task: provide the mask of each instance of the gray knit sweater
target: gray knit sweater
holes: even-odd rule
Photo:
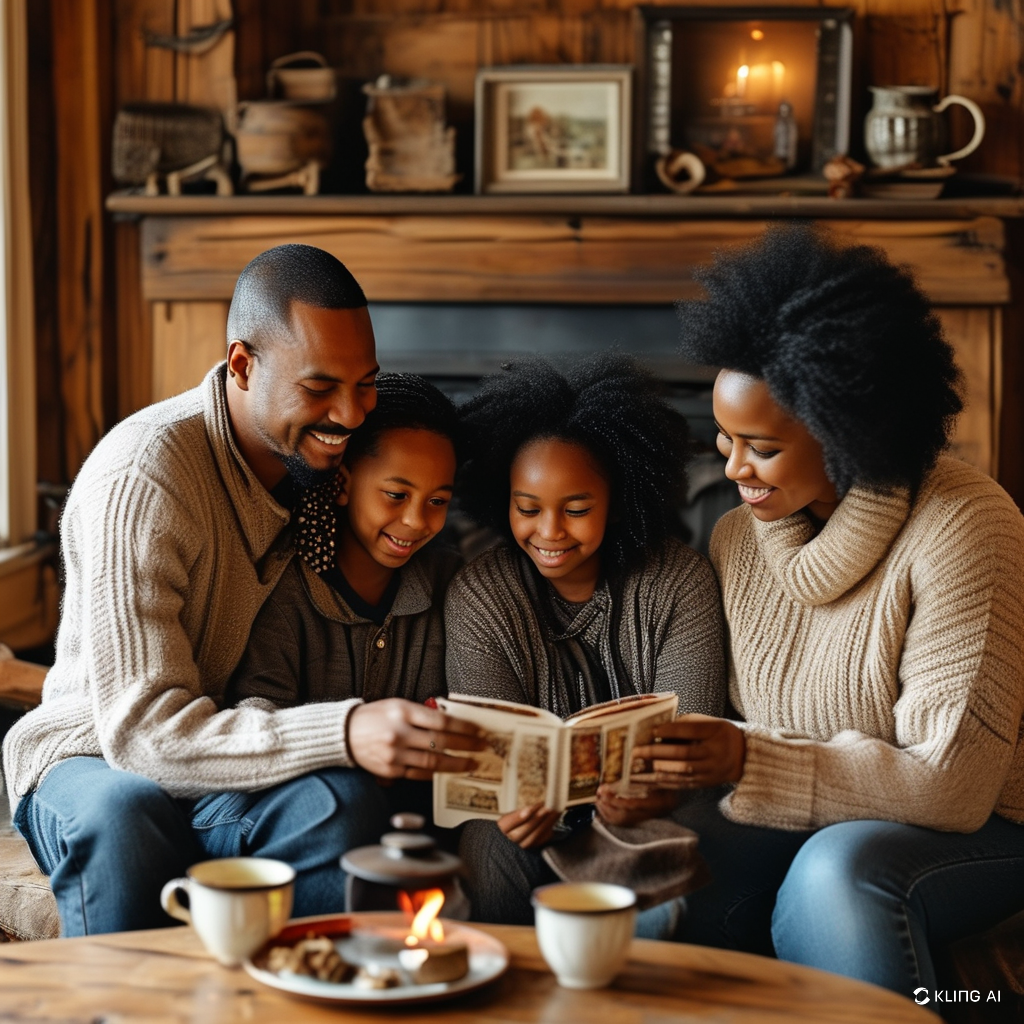
[[[959,460],[943,457],[925,480],[912,506],[905,492],[883,495],[860,489],[849,491],[818,535],[804,514],[762,524],[743,506],[722,517],[713,534],[710,553],[720,576],[730,641],[730,696],[746,722],[746,760],[741,780],[722,806],[728,816],[746,824],[802,830],[853,819],[882,819],[966,833],[979,828],[993,812],[1024,823],[1024,669],[1020,650],[1024,631],[1024,517],[996,482]]]
[[[416,555],[400,571],[398,588],[392,608],[381,626],[353,612],[339,594],[300,557],[293,560],[256,618],[246,650],[229,686],[227,698],[230,703],[266,701],[268,707],[290,707],[309,702],[376,700],[389,697],[401,697],[419,702],[445,693],[443,604],[445,588],[461,561],[455,553],[433,545]]]
[[[447,672],[449,691],[500,698],[541,707],[563,716],[572,709],[566,706],[565,692],[577,684],[561,677],[563,661],[557,649],[562,637],[581,635],[597,651],[617,693],[677,692],[682,713],[722,714],[725,690],[722,620],[718,587],[708,561],[680,542],[672,540],[642,567],[630,573],[612,589],[605,581],[588,602],[578,606],[573,620],[563,629],[554,630],[540,617],[532,599],[526,557],[504,545],[488,550],[460,571],[451,584],[446,602]]]
[[[114,767],[150,777],[174,796],[193,797],[224,790],[258,790],[325,766],[347,764],[344,740],[348,704],[304,706],[273,712],[252,708],[223,710],[225,687],[244,650],[253,620],[291,558],[287,511],[276,503],[244,462],[232,438],[225,394],[225,369],[222,363],[196,389],[140,411],[110,430],[86,460],[69,495],[61,526],[65,589],[54,665],[46,678],[42,705],[15,723],[4,743],[4,767],[12,804],[35,788],[56,762],[78,755],[103,757]]]

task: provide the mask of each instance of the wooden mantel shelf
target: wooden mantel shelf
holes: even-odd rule
[[[1008,198],[948,199],[903,201],[874,199],[833,200],[817,196],[736,195],[723,196],[627,195],[539,195],[535,196],[459,195],[243,195],[228,197],[197,195],[147,197],[134,190],[123,190],[108,196],[107,209],[116,215],[133,217],[270,215],[329,216],[453,216],[547,215],[685,219],[802,217],[830,219],[927,220],[955,220],[986,216],[1002,218],[1024,217],[1024,199]]]

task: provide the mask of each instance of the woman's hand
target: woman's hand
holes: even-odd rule
[[[622,826],[631,826],[654,817],[663,816],[673,811],[678,801],[678,795],[674,790],[650,789],[644,795],[624,796],[617,794],[612,786],[602,784],[597,791],[596,808],[602,819],[608,824]]]
[[[554,827],[560,817],[560,812],[546,808],[541,802],[503,815],[497,822],[499,828],[505,836],[525,850],[545,845],[551,838]]]
[[[650,762],[655,785],[677,789],[692,789],[714,787],[727,782],[737,783],[742,775],[745,756],[745,737],[743,731],[729,720],[698,714],[689,714],[654,728],[655,744],[634,747],[633,756]]]

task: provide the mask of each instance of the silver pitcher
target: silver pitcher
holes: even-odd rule
[[[985,130],[984,114],[975,102],[958,95],[949,95],[938,103],[934,102],[937,90],[924,86],[873,87],[874,103],[865,120],[865,147],[873,163],[882,169],[896,169],[909,164],[918,164],[924,166],[947,165],[972,153],[981,143]],[[940,114],[951,104],[960,104],[967,108],[974,118],[974,132],[969,144],[953,152],[943,152],[947,146],[944,120]]]

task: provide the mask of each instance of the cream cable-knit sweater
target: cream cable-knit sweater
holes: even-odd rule
[[[993,812],[1024,823],[1024,655],[1024,519],[1007,494],[987,475],[945,456],[925,480],[911,509],[905,493],[885,497],[855,488],[844,498],[818,536],[802,513],[774,523],[759,523],[746,506],[726,514],[715,529],[710,552],[720,579],[729,634],[731,700],[746,723],[747,753],[742,779],[722,804],[726,816],[744,823],[788,829],[813,828],[852,819],[883,819],[966,833],[979,828]]]
[[[69,495],[61,526],[65,587],[55,663],[45,681],[42,705],[16,722],[4,742],[4,766],[12,807],[59,761],[79,755],[103,757],[113,766],[152,778],[174,796],[195,797],[216,791],[261,789],[325,766],[350,765],[345,742],[345,717],[357,701],[310,705],[272,711],[249,708],[222,710],[225,687],[244,650],[253,620],[291,558],[287,511],[275,502],[244,462],[231,435],[225,391],[225,366],[221,363],[196,389],[145,409],[121,422],[101,440],[84,464]]]

